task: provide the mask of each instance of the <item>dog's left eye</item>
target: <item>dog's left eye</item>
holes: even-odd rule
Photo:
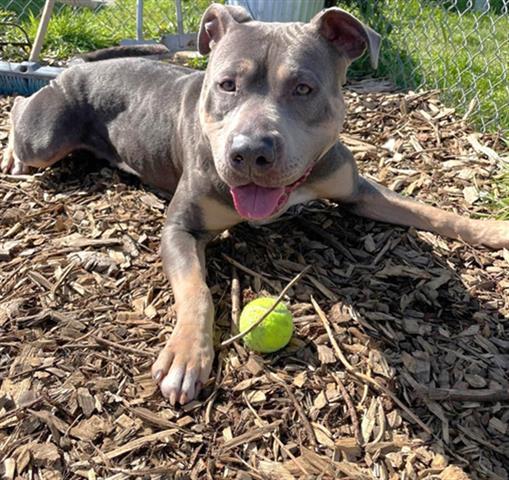
[[[236,86],[235,81],[231,80],[223,80],[219,85],[221,89],[228,92],[232,92],[236,90]]]
[[[312,90],[313,89],[309,86],[305,84],[298,84],[296,88],[295,89],[295,94],[301,96],[305,96],[310,94]]]

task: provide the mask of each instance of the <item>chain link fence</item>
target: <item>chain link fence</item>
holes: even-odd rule
[[[176,12],[177,4],[175,0],[142,0],[142,29],[138,28],[137,20],[138,4],[137,0],[57,0],[45,39],[44,60],[52,64],[66,59],[77,53],[116,45],[127,40],[159,41],[164,34],[175,34],[179,29]],[[44,4],[44,0],[0,0],[0,57],[4,59],[19,60],[26,56],[26,38],[34,39],[38,23]],[[181,0],[183,24],[180,29],[185,32],[197,32],[201,15],[212,0]]]
[[[379,69],[374,73],[365,59],[352,65],[351,76],[358,77],[366,75],[390,77],[399,87],[411,89],[430,88],[440,89],[446,104],[456,108],[461,115],[470,119],[483,131],[498,131],[509,138],[509,0],[324,0],[325,5],[336,4],[354,13],[384,36]],[[124,40],[141,36],[147,40],[160,40],[162,35],[178,32],[175,0],[144,0],[142,32],[137,31],[137,0],[63,0],[57,3],[50,25],[43,52],[44,60],[56,63],[76,53],[114,45]],[[18,60],[26,55],[30,45],[26,38],[33,39],[44,0],[0,0],[0,56],[5,59]],[[182,0],[184,32],[197,32],[201,14],[210,2],[209,0]]]
[[[381,1],[351,0],[341,2],[354,11],[383,36],[380,66],[376,74],[391,77],[400,87],[413,89],[426,88],[440,89],[445,103],[458,109],[460,115],[471,118],[482,131],[499,131],[508,139],[509,131],[509,0],[438,0],[434,1],[400,0]],[[368,62],[364,62],[354,67],[353,74],[362,75],[368,71]]]

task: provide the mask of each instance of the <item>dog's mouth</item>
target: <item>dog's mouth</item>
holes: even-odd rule
[[[236,211],[244,218],[252,220],[258,220],[265,219],[274,215],[286,204],[292,191],[299,187],[307,178],[311,172],[312,166],[310,166],[304,175],[291,184],[279,187],[265,187],[252,183],[236,187],[230,189]]]

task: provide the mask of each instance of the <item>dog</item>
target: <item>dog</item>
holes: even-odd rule
[[[210,374],[214,355],[213,344],[214,306],[205,279],[205,245],[214,235],[243,221],[268,222],[278,217],[291,206],[314,199],[333,199],[355,213],[372,219],[427,230],[474,245],[484,245],[495,249],[509,248],[509,222],[465,218],[403,197],[358,174],[352,154],[337,140],[346,114],[341,90],[349,64],[368,50],[373,66],[377,64],[381,37],[350,14],[336,7],[323,10],[308,23],[266,23],[255,21],[240,7],[211,4],[202,17],[198,38],[199,53],[211,55],[205,73],[141,58],[112,59],[72,66],[31,98],[16,98],[11,114],[12,127],[1,168],[4,173],[24,174],[28,167],[48,167],[76,149],[86,149],[114,165],[140,177],[143,181],[173,194],[162,235],[161,250],[163,268],[173,288],[177,318],[174,332],[152,367],[153,378],[171,404],[184,404],[195,398]]]

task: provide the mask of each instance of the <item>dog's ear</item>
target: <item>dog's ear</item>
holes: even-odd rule
[[[198,49],[200,54],[205,55],[209,53],[213,47],[224,35],[229,28],[235,23],[244,23],[253,19],[244,8],[237,6],[224,5],[215,3],[208,7],[202,18],[198,38]]]
[[[366,26],[354,16],[339,8],[334,7],[321,11],[309,22],[317,29],[320,34],[333,44],[336,49],[342,54],[345,55],[350,62],[361,56],[364,51],[368,48],[372,65],[375,69],[378,64],[381,37],[378,33]]]

